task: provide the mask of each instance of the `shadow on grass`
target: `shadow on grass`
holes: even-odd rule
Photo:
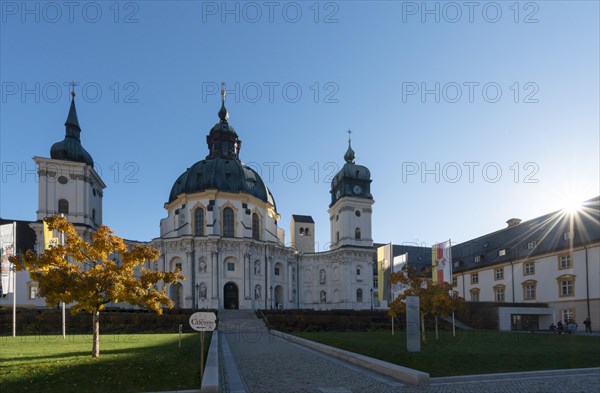
[[[6,365],[7,358],[3,357],[3,365],[0,370],[0,378],[2,382],[2,393],[23,392],[87,392],[91,393],[118,392],[136,392],[170,390],[195,389],[200,387],[199,366],[199,335],[184,335],[179,349],[176,336],[157,342],[150,342],[145,346],[138,346],[131,348],[101,350],[100,358],[91,358],[91,351],[75,351],[48,355],[20,357],[11,357],[12,364]],[[43,360],[43,362],[36,362],[31,360]]]

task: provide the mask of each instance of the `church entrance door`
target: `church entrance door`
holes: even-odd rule
[[[171,285],[170,290],[170,297],[174,304],[175,309],[176,308],[183,308],[183,287],[181,283],[176,283]]]
[[[282,309],[283,307],[283,288],[281,285],[277,285],[275,288],[275,305],[276,309]]]
[[[236,284],[230,282],[224,285],[224,309],[239,309],[238,297],[239,299],[238,292],[238,288]]]

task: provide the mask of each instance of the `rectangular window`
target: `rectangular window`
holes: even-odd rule
[[[233,262],[228,262],[227,265],[227,271],[233,272],[234,270],[235,272],[235,263]]]
[[[274,270],[274,274],[277,276],[281,275],[280,274],[280,269],[279,267],[275,267]]]
[[[501,268],[496,268],[495,271],[495,280],[503,280],[504,278],[504,271],[503,267]]]
[[[474,262],[480,262],[481,260],[481,256],[477,255],[479,256],[475,256],[474,258]]]
[[[524,275],[531,275],[535,274],[535,267],[534,262],[527,262],[525,263],[524,264]]]
[[[182,271],[182,263],[176,263],[175,266],[176,270]]]
[[[536,288],[535,284],[527,284],[525,287],[525,300],[535,300],[536,296]]]
[[[496,302],[504,302],[505,300],[505,291],[504,287],[500,287],[495,289],[495,296]]]
[[[504,256],[506,255],[506,251],[505,249],[501,249],[500,251],[499,249],[499,256]]]
[[[575,320],[575,314],[573,309],[564,309],[560,311],[561,319],[563,322],[564,323],[568,323]]]
[[[564,269],[568,269],[572,267],[571,259],[570,255],[563,255],[559,257],[559,268],[560,270]]]
[[[529,242],[527,247],[528,247],[529,250],[535,249],[537,245],[537,241],[531,241],[533,242]]]
[[[452,281],[452,285],[453,287],[457,287],[457,278],[453,278]]]
[[[361,269],[359,268],[356,269],[356,273],[359,277],[361,274]]]
[[[571,238],[571,232],[565,232],[563,235],[564,240],[570,240]]]
[[[569,279],[564,279],[560,281],[560,288],[561,294],[560,292],[561,297],[572,296],[574,295],[573,288],[573,280]]]
[[[472,273],[471,276],[471,284],[478,284],[478,273]]]
[[[36,285],[30,285],[29,288],[29,299],[32,300],[38,298],[38,286]]]

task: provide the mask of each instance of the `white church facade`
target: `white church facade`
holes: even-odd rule
[[[372,307],[373,269],[374,252],[371,227],[373,198],[370,192],[370,171],[357,163],[349,140],[344,166],[332,181],[329,207],[331,247],[327,252],[315,252],[314,222],[310,216],[292,215],[289,242],[286,246],[285,231],[278,226],[280,219],[274,197],[258,173],[240,161],[241,140],[229,121],[223,89],[219,121],[207,135],[208,155],[191,166],[174,183],[164,206],[167,214],[160,222],[160,236],[146,243],[161,251],[159,259],[148,263],[148,268],[169,271],[180,269],[186,279],[166,289],[176,307],[196,309],[367,309]],[[42,219],[53,214],[64,214],[85,238],[91,239],[91,235],[102,223],[104,183],[94,169],[92,156],[83,148],[73,93],[64,140],[52,145],[50,158],[34,157],[39,174],[37,221],[30,225],[36,234],[37,250],[43,250]],[[43,298],[29,298],[17,301],[22,306],[44,306]]]

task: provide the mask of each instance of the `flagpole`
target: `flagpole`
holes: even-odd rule
[[[64,300],[62,303],[62,333],[63,339],[66,339],[66,326],[65,319],[66,321],[65,314],[65,310],[66,306]],[[62,246],[64,246],[64,231],[61,231],[60,236],[60,241]],[[61,212],[61,216],[64,217],[64,216]]]
[[[16,298],[17,294],[16,285],[16,270],[14,264],[12,269],[13,286],[13,299],[12,332],[13,337],[16,337]],[[13,222],[13,245],[14,249],[13,250],[15,256],[17,251],[16,242],[16,222]]]
[[[451,257],[451,239],[449,239],[449,243],[450,257],[450,262],[449,260],[450,266],[449,265],[450,270],[450,278],[452,281],[452,271],[453,265]],[[452,317],[453,333],[453,337],[456,337],[455,315],[455,314],[454,310],[453,312],[452,310]],[[453,298],[454,294],[454,290],[451,291],[453,291],[452,296]]]
[[[13,267],[12,277],[13,275],[13,299],[12,328],[12,336],[16,338],[16,298],[17,294],[16,289],[16,272]]]

